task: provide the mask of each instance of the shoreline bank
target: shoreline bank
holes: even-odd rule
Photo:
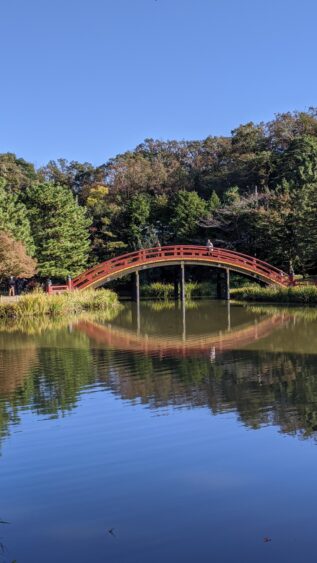
[[[308,304],[317,305],[317,286],[311,285],[306,286],[284,287],[273,286],[265,287],[265,288],[257,286],[249,286],[231,289],[230,293],[230,297],[236,300],[244,302],[252,301],[265,303],[296,304]]]
[[[120,308],[120,305],[117,294],[111,290],[105,289],[96,291],[92,290],[68,292],[58,295],[51,295],[41,292],[36,292],[19,296],[16,298],[6,298],[0,300],[0,318],[7,319],[29,317],[43,317],[47,316],[52,317],[71,315],[77,314],[88,311],[95,311],[110,312]]]

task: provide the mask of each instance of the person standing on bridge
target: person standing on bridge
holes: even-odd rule
[[[209,239],[208,238],[206,245],[208,253],[210,256],[213,252],[214,248],[214,246],[211,240]]]

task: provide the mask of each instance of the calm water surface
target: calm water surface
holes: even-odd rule
[[[0,518],[11,523],[0,525],[0,561],[23,563],[158,563],[167,562],[262,563],[316,563],[317,540],[315,519],[317,503],[317,309],[257,307],[244,307],[209,301],[190,304],[185,311],[173,304],[143,303],[139,311],[133,304],[126,304],[111,323],[91,318],[51,325],[46,321],[20,325],[0,325]]]

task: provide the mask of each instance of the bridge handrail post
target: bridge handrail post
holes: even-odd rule
[[[73,284],[71,276],[69,275],[67,278],[67,287],[68,291],[72,291],[73,289]]]
[[[52,282],[50,278],[48,278],[46,282],[46,291],[48,294],[52,294],[53,293]]]

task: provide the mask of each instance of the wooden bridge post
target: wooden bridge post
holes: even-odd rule
[[[181,262],[181,299],[184,303],[185,301],[185,269],[184,262]]]
[[[133,290],[133,300],[137,302],[139,305],[140,299],[140,288],[139,273],[137,270],[135,273],[135,282]]]
[[[226,278],[225,289],[226,295],[225,299],[229,301],[230,301],[230,272],[229,268],[226,268]]]
[[[217,298],[219,299],[230,300],[230,272],[229,268],[225,268],[224,270],[217,274]]]

